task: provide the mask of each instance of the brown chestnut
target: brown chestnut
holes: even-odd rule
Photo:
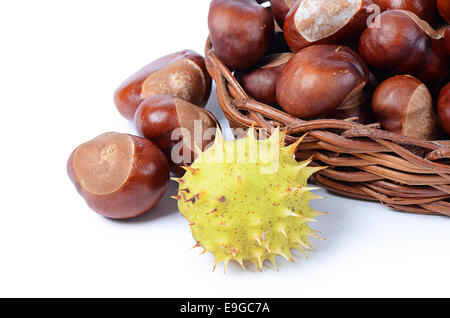
[[[267,55],[270,55],[280,53],[293,53],[287,44],[287,43],[285,39],[284,34],[282,31],[276,31],[268,52]]]
[[[447,27],[445,32],[444,34],[446,50],[447,50],[447,53],[450,57],[450,26],[448,27]]]
[[[204,58],[195,52],[190,50],[186,50],[165,56],[144,67],[129,78],[117,89],[114,95],[114,100],[118,110],[126,119],[133,120],[137,108],[144,99],[154,95],[166,94],[181,98],[199,106],[205,106],[209,98],[211,90],[211,79],[206,70]]]
[[[276,83],[279,76],[287,63],[293,55],[293,53],[279,53],[281,54],[276,54],[265,57],[261,63],[254,69],[240,76],[239,80],[246,92],[256,100],[262,103],[268,104],[273,106],[277,105],[276,94]]]
[[[307,119],[330,114],[343,104],[350,103],[355,99],[359,99],[368,81],[369,72],[364,62],[357,53],[345,46],[331,45],[316,45],[305,48],[294,55],[287,64],[280,75],[277,82],[277,100],[282,109],[294,116]]]
[[[412,12],[400,10],[390,10],[382,13],[378,16],[379,26],[372,25],[363,32],[360,40],[359,51],[364,60],[369,64],[379,70],[394,75],[409,74],[417,77],[427,83],[436,83],[444,77],[449,70],[449,60],[445,50],[445,46],[443,38],[426,22],[420,19]]]
[[[185,171],[182,167],[192,163],[195,155],[194,142],[200,149],[204,150],[213,139],[218,123],[212,114],[206,110],[181,99],[173,97],[169,95],[155,95],[143,101],[138,108],[135,115],[135,123],[138,133],[142,136],[153,141],[164,153],[170,164],[172,172],[181,176]]]
[[[437,0],[437,8],[439,12],[439,13],[446,22],[450,24],[450,0]]]
[[[450,82],[444,86],[439,95],[437,107],[437,111],[440,123],[442,127],[449,136],[450,134]]]
[[[417,15],[419,18],[424,20],[431,24],[436,20],[437,16],[436,1],[434,0],[376,0],[382,11],[399,9],[400,10],[405,10],[410,11]]]
[[[169,165],[164,155],[156,145],[147,139],[126,134],[116,133],[106,133],[77,147],[70,156],[67,166],[69,176],[79,192],[93,210],[106,217],[116,219],[132,218],[146,212],[159,202],[166,191],[169,180]]]
[[[208,21],[211,42],[215,50],[217,56],[224,64],[233,69],[246,69],[254,65],[265,56],[271,44],[274,33],[274,21],[271,13],[269,9],[262,6],[255,0],[212,0],[210,6]]]
[[[288,14],[283,27],[287,43],[294,53],[308,46],[315,44],[343,44],[350,45],[357,41],[363,31],[367,26],[368,20],[372,13],[368,6],[375,5],[372,0],[302,0],[296,2]]]
[[[286,17],[290,10],[294,5],[297,0],[270,0],[272,13],[279,27],[282,28]]]
[[[382,82],[375,91],[372,100],[372,110],[377,120],[385,130],[420,139],[433,139],[439,135],[439,126],[436,114],[433,107],[432,97],[427,87],[418,79],[412,76],[406,75],[397,75]]]

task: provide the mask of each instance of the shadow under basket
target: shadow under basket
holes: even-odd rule
[[[443,215],[450,216],[450,141],[432,141],[420,140],[381,130],[378,124],[364,125],[358,123],[358,118],[351,118],[344,120],[329,119],[305,121],[288,114],[276,108],[255,101],[245,92],[228,68],[218,59],[208,38],[206,46],[206,65],[209,73],[216,83],[216,91],[218,102],[232,128],[248,128],[252,126],[269,130],[279,127],[287,133],[286,143],[293,143],[304,134],[309,133],[298,148],[297,157],[300,161],[313,156],[313,165],[330,167],[315,174],[311,181],[317,185],[339,194],[366,200],[377,201],[398,211],[434,215]]]

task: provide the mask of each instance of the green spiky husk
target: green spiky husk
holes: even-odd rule
[[[297,162],[294,155],[300,140],[295,144],[285,148],[285,135],[277,129],[269,139],[257,141],[251,128],[246,137],[235,141],[225,141],[219,130],[214,145],[202,153],[198,151],[198,157],[182,178],[175,180],[179,182],[178,204],[180,212],[189,222],[193,236],[199,246],[215,255],[216,265],[221,262],[227,265],[230,260],[235,260],[245,268],[244,261],[250,261],[255,264],[258,270],[262,270],[263,262],[268,259],[276,266],[276,256],[280,255],[292,261],[291,249],[296,249],[302,252],[313,249],[308,237],[318,237],[315,231],[308,226],[308,222],[315,221],[314,217],[323,214],[313,210],[310,206],[310,200],[320,198],[309,191],[313,189],[307,187],[307,179],[322,167],[308,167],[311,161]]]

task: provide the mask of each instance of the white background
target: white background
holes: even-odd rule
[[[176,202],[168,197],[176,192],[176,184],[171,184],[167,196],[149,213],[134,220],[113,222],[92,212],[78,194],[66,174],[66,161],[71,151],[79,144],[107,131],[135,133],[133,126],[119,115],[112,101],[113,90],[127,77],[146,64],[161,56],[184,49],[190,48],[202,53],[207,33],[208,0],[130,1],[39,1],[3,1],[0,7],[0,96],[1,103],[0,208],[0,296],[54,296],[255,297],[355,296],[450,296],[450,217],[423,216],[394,212],[378,204],[348,199],[319,190],[328,199],[314,202],[314,207],[320,211],[328,211],[330,215],[320,217],[313,227],[321,231],[326,240],[313,242],[317,249],[306,262],[297,257],[294,264],[280,259],[279,273],[267,265],[261,274],[254,270],[244,271],[233,263],[224,275],[221,266],[212,273],[213,257],[209,255],[198,256],[200,249],[190,249],[194,244],[187,223],[177,211]],[[224,123],[223,116],[213,93],[208,108]]]

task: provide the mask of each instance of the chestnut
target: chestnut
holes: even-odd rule
[[[388,0],[376,0],[377,3],[382,11],[399,9],[400,10],[404,10],[412,12],[417,15],[420,19],[424,20],[431,24],[435,21],[437,17],[437,13],[436,2],[435,0]]]
[[[272,13],[275,19],[275,20],[280,28],[283,28],[284,22],[286,17],[290,10],[294,5],[296,1],[297,0],[270,0],[271,8]]]
[[[67,168],[69,176],[81,195],[92,209],[98,213],[108,218],[119,219],[131,218],[144,213],[157,204],[166,191],[169,180],[169,165],[164,155],[156,145],[147,139],[135,136],[113,132],[101,135],[92,140],[81,145],[72,152],[68,161]]]
[[[278,103],[282,109],[292,115],[302,118],[307,119],[330,114],[343,104],[351,103],[355,100],[359,99],[368,81],[369,72],[364,62],[357,53],[345,46],[329,45],[312,45],[295,54],[286,65],[278,79],[276,89]]]
[[[449,136],[450,134],[450,82],[444,86],[439,95],[437,106],[437,111],[440,123],[442,127]]]
[[[255,0],[212,0],[210,6],[208,21],[211,42],[218,58],[231,69],[247,69],[254,65],[265,56],[271,44],[274,33],[274,21],[271,13],[269,9],[262,6]]]
[[[181,99],[168,95],[156,95],[144,100],[137,109],[134,120],[138,133],[142,136],[152,141],[162,150],[169,162],[173,173],[180,175],[184,174],[185,170],[181,167],[192,163],[195,155],[194,142],[200,149],[204,150],[213,139],[218,123],[212,114],[206,110]]]
[[[444,34],[446,50],[447,50],[447,53],[450,57],[450,26],[448,27],[447,27],[445,32]]]
[[[375,91],[372,98],[372,110],[377,120],[385,130],[401,134],[405,136],[428,140],[437,137],[440,131],[437,116],[434,110],[433,105],[432,97],[427,87],[418,79],[409,75],[399,75],[390,78],[382,82]]]
[[[437,0],[437,8],[439,12],[439,13],[446,22],[450,24],[450,0]]]
[[[391,10],[381,13],[378,17],[380,26],[376,27],[371,26],[364,31],[360,40],[359,51],[364,60],[370,65],[380,71],[393,75],[409,74],[417,77],[424,82],[431,84],[439,82],[448,72],[449,68],[449,60],[445,50],[445,46],[443,38],[426,22],[417,17],[414,13],[408,11],[398,10]]]
[[[286,17],[283,28],[285,34],[286,40],[292,51],[296,52],[308,46],[315,44],[342,44],[351,45],[357,42],[362,32],[367,26],[367,22],[372,13],[369,7],[375,3],[371,0],[302,0],[296,2]]]
[[[277,105],[276,94],[276,83],[279,76],[287,63],[293,55],[293,53],[279,53],[281,54],[276,54],[265,57],[261,63],[254,69],[239,76],[239,80],[246,92],[256,100],[262,103],[268,104],[273,106]]]
[[[168,94],[177,97],[182,98],[198,106],[205,106],[210,96],[212,81],[206,69],[204,58],[195,52],[190,50],[186,50],[165,56],[144,67],[129,78],[115,91],[114,100],[117,108],[122,115],[129,120],[133,120],[137,108],[144,99],[154,95]]]

